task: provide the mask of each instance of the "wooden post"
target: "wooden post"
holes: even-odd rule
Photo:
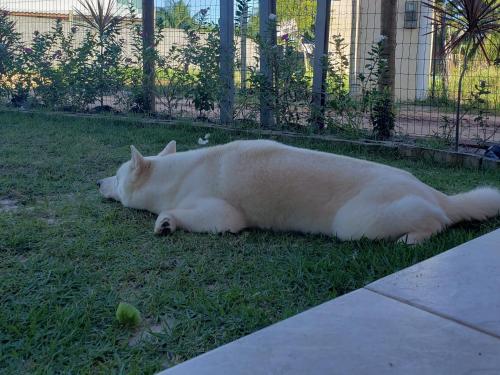
[[[260,99],[260,118],[261,126],[267,128],[271,128],[275,126],[275,122],[272,110],[273,96],[272,98],[273,79],[272,68],[270,59],[271,55],[271,48],[275,45],[276,35],[276,31],[274,26],[276,22],[275,18],[276,16],[276,0],[259,0],[259,11],[260,55],[260,71],[264,78],[264,86],[261,90]],[[274,20],[269,18],[272,13],[274,16]]]
[[[331,10],[331,0],[318,0],[315,25],[315,43],[314,54],[313,77],[312,106],[312,116],[313,120],[319,128],[324,128],[324,115],[326,95],[326,84],[327,64],[329,40],[329,30]]]
[[[360,42],[359,38],[360,32],[360,4],[361,0],[352,0],[352,22],[351,26],[350,49],[349,76],[349,94],[353,97],[360,97],[360,85],[358,81],[359,63],[358,57],[360,46],[359,47]]]
[[[143,108],[145,112],[154,113],[155,111],[155,78],[154,39],[155,13],[154,15],[154,0],[142,0],[142,15],[143,37],[143,101],[144,99]]]
[[[234,114],[234,49],[233,45],[234,37],[234,0],[221,0],[220,5],[220,18],[219,22],[220,28],[220,69],[219,71],[222,88],[220,104],[220,123],[225,124],[232,123]]]
[[[388,91],[392,102],[394,102],[395,90],[395,72],[396,68],[395,63],[396,39],[397,25],[397,12],[398,0],[381,0],[381,16],[380,20],[381,24],[381,36],[383,39],[382,57],[387,60],[387,68],[381,75],[379,79],[379,89],[381,92]]]

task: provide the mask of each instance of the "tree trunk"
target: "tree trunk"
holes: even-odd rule
[[[439,76],[441,79],[441,90],[440,94],[442,98],[447,96],[448,80],[447,57],[445,48],[446,42],[446,15],[442,14],[440,24],[435,26],[433,44],[433,50],[432,57],[433,61],[432,66],[432,84],[431,97],[433,100],[436,96],[436,81]],[[441,0],[439,4],[444,5],[446,1]]]
[[[383,38],[382,49],[382,56],[387,62],[387,67],[384,72],[382,72],[379,82],[379,91],[387,91],[390,95],[391,100],[394,101],[395,85],[395,58],[396,50],[397,16],[397,0],[381,0],[381,37]]]
[[[439,61],[440,65],[440,72],[442,80],[441,79],[442,90],[442,94],[445,98],[448,94],[448,58],[445,47],[446,45],[446,34],[447,32],[446,17],[447,16],[443,15],[441,20],[440,35],[439,45],[440,51]]]
[[[439,69],[438,70],[439,50],[439,38],[440,38],[439,34],[435,29],[433,35],[432,66],[432,74],[431,95],[430,99],[435,99],[436,89],[436,77],[438,73]]]

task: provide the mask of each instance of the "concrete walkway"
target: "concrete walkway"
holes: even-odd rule
[[[363,288],[335,299],[178,365],[161,373],[163,375],[197,375],[284,374],[288,375],[343,374],[500,374],[500,229],[370,284]]]

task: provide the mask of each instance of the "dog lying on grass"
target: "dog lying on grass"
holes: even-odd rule
[[[419,243],[452,224],[465,220],[484,220],[500,213],[500,190],[484,187],[453,196],[448,196],[428,186],[406,171],[376,163],[338,155],[297,148],[266,140],[235,141],[224,145],[177,153],[175,141],[170,142],[159,155],[145,158],[131,145],[131,160],[123,164],[114,176],[98,181],[100,192],[104,197],[117,200],[127,207],[150,211],[158,215],[154,229],[157,234],[170,233],[179,228],[194,232],[238,232],[246,228],[256,228],[333,235],[342,240],[355,240],[364,237],[371,239],[398,239],[409,244]]]

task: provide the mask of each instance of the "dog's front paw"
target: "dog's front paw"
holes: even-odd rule
[[[155,234],[159,235],[163,235],[170,234],[176,230],[175,221],[170,215],[162,214],[160,214],[157,219],[156,221],[154,230]]]

